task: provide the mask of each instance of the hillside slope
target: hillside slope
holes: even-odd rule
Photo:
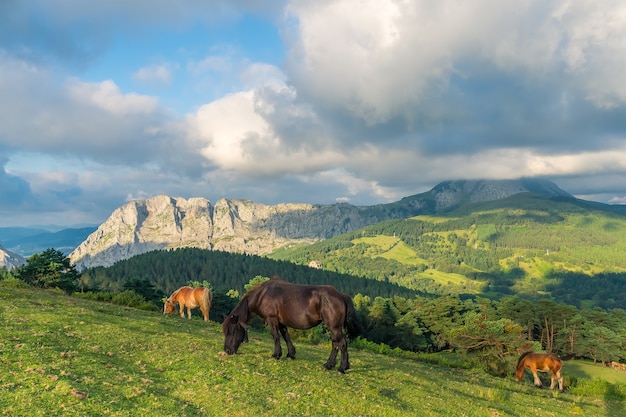
[[[461,206],[457,209],[440,215],[422,216],[384,222],[321,242],[276,250],[270,257],[306,265],[313,261],[328,270],[392,282],[414,289],[442,294],[452,293],[469,294],[509,294],[514,293],[534,296],[560,292],[570,279],[580,287],[580,276],[598,276],[602,274],[624,274],[626,270],[626,216],[614,212],[609,208],[570,198],[553,198],[530,193],[522,193],[504,199]],[[581,298],[602,298],[597,292]],[[619,300],[618,294],[614,293],[605,299]],[[605,290],[614,291],[614,287],[606,286]],[[622,285],[621,292],[626,291],[626,285]]]
[[[223,340],[219,324],[186,319],[79,299],[48,291],[0,287],[0,299],[11,298],[12,303],[0,303],[0,316],[4,324],[0,329],[0,353],[4,371],[0,375],[0,407],[6,415],[46,416],[67,414],[124,416],[133,415],[226,415],[230,416],[325,415],[410,416],[560,415],[566,413],[599,416],[613,416],[625,409],[617,386],[610,386],[616,396],[590,396],[574,391],[560,394],[534,388],[530,382],[517,383],[512,379],[495,378],[478,371],[442,367],[431,363],[376,354],[350,347],[352,367],[345,376],[321,368],[329,353],[329,343],[316,346],[297,341],[298,356],[296,360],[275,360],[270,358],[272,341],[266,331],[251,331],[249,343],[242,346],[238,355],[220,356]]]

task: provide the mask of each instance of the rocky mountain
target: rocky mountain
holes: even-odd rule
[[[25,258],[17,254],[11,252],[7,250],[0,246],[0,268],[5,268],[9,270],[22,265],[26,262]]]
[[[290,244],[311,242],[332,237],[388,219],[404,218],[420,214],[435,214],[454,209],[464,204],[495,200],[523,192],[533,192],[556,197],[574,198],[550,181],[531,179],[501,180],[448,181],[438,185],[428,192],[404,198],[398,202],[369,206],[355,206],[345,203],[322,205],[288,203],[268,205],[247,200],[222,198],[213,205],[206,199],[198,197],[187,199],[162,195],[148,199],[129,202],[115,210],[107,220],[68,256],[79,269],[98,266],[109,266],[120,260],[153,250],[193,247],[242,253],[263,255]]]

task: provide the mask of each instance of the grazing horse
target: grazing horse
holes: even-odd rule
[[[551,374],[551,382],[550,389],[554,389],[558,380],[559,391],[563,392],[563,378],[561,374],[562,362],[555,354],[549,353],[542,353],[526,352],[521,355],[518,361],[516,372],[516,378],[518,382],[522,379],[526,368],[530,369],[534,378],[534,385],[538,387],[543,386],[539,378],[538,379],[537,371],[549,371]]]
[[[288,333],[288,327],[299,329],[313,328],[323,322],[331,333],[332,349],[324,368],[329,369],[336,367],[337,352],[341,351],[341,362],[338,371],[343,374],[350,367],[349,363],[346,337],[343,332],[344,326],[350,338],[359,336],[361,329],[351,298],[328,285],[302,285],[289,283],[279,278],[275,277],[249,290],[225,319],[222,326],[225,339],[224,350],[228,355],[236,353],[242,342],[247,341],[247,333],[244,326],[256,315],[265,321],[274,339],[274,349],[273,358],[278,359],[283,355],[279,336],[284,338],[288,348],[287,358],[295,359],[295,348]]]
[[[184,312],[186,307],[188,318],[191,319],[191,309],[200,308],[205,321],[209,321],[209,312],[211,305],[213,296],[210,288],[200,287],[193,288],[189,286],[183,286],[171,294],[164,303],[164,314],[169,314],[175,312],[175,304],[179,303],[180,314],[181,318],[184,318]]]

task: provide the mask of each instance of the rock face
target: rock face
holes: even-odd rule
[[[0,268],[5,268],[9,270],[22,265],[25,264],[26,260],[25,258],[17,254],[11,252],[7,250],[0,246]]]
[[[221,199],[214,205],[204,198],[193,198],[187,199],[162,195],[144,200],[132,201],[116,209],[106,221],[69,255],[71,261],[80,269],[97,266],[109,266],[118,261],[153,250],[192,247],[241,253],[262,255],[289,244],[305,242],[310,243],[345,233],[388,219],[409,217],[420,214],[434,214],[468,203],[495,200],[519,193],[532,191],[553,196],[572,196],[548,181],[523,179],[506,181],[451,181],[440,184],[428,192],[405,198],[395,203],[359,207],[344,203],[328,205],[285,203],[274,205],[266,205],[247,200],[231,199]]]

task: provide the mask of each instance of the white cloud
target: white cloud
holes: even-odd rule
[[[158,99],[133,93],[126,94],[122,94],[116,84],[111,80],[107,80],[97,83],[86,83],[75,79],[68,82],[68,91],[71,97],[78,102],[92,105],[119,116],[137,114],[149,114],[155,112],[158,108]]]
[[[207,160],[223,169],[256,175],[280,175],[291,172],[302,173],[321,169],[344,160],[343,156],[332,149],[318,149],[305,146],[292,146],[272,128],[264,116],[272,116],[275,110],[270,104],[259,102],[255,90],[231,95],[203,106],[188,118],[193,144],[201,149],[201,153]]]
[[[170,65],[164,64],[160,64],[156,65],[152,65],[145,67],[141,68],[133,74],[133,78],[143,83],[152,84],[168,85],[171,83],[172,73],[172,69]]]

